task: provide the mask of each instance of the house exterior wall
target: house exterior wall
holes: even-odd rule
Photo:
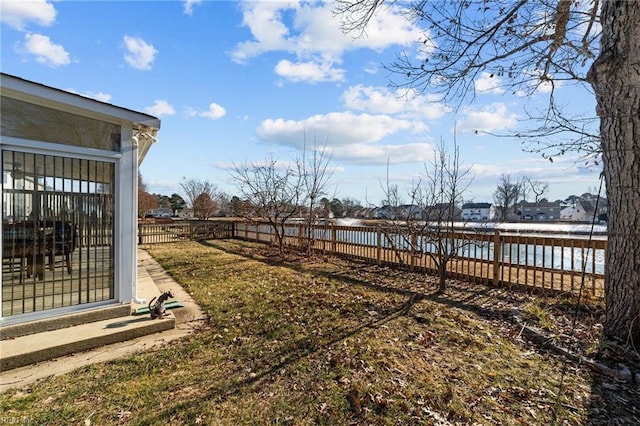
[[[488,203],[467,203],[462,206],[461,220],[466,221],[486,221],[491,220],[492,216],[492,205]]]
[[[539,222],[546,222],[561,221],[561,212],[562,208],[560,204],[556,203],[523,203],[520,204],[520,216],[521,220]]]
[[[577,202],[575,205],[564,208],[561,212],[561,216],[562,220],[570,221],[583,222],[587,222],[591,220],[593,216],[593,212],[589,212],[585,210],[581,203]]]
[[[481,208],[477,209],[473,208],[462,209],[462,220],[467,221],[487,221],[491,219],[491,208]]]

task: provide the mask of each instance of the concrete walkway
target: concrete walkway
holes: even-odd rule
[[[206,316],[187,292],[164,271],[160,265],[143,250],[138,250],[138,296],[147,300],[167,290],[171,290],[184,307],[169,310],[167,319],[153,321],[147,316],[133,316],[129,315],[20,337],[13,339],[0,341],[0,355],[7,360],[30,356],[37,360],[36,354],[44,352],[54,353],[68,341],[75,353],[0,372],[0,393],[11,388],[29,386],[40,379],[69,372],[75,369],[89,364],[118,358],[139,351],[152,350],[178,338],[188,335],[206,323]],[[86,351],[84,346],[95,345],[96,338],[101,339],[102,344]],[[144,306],[133,304],[132,309]],[[95,343],[82,343],[91,341]]]

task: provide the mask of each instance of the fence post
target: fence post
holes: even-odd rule
[[[376,251],[376,259],[378,266],[381,262],[382,254],[382,235],[381,228],[379,224],[377,224],[376,227],[377,238]]]
[[[334,222],[331,225],[331,230],[332,238],[331,236],[332,246],[332,251],[335,255],[337,248],[337,233]]]
[[[304,229],[305,225],[303,224],[297,224],[298,230],[298,242],[297,244],[299,248],[304,246]],[[310,245],[310,240],[309,243]]]
[[[417,248],[416,250],[417,242],[417,236],[415,232],[412,232],[411,237],[410,257],[411,257],[410,262],[410,266],[412,271],[415,270],[416,264]]]
[[[493,279],[492,284],[495,286],[500,286],[500,269],[502,254],[502,246],[500,237],[500,233],[497,229],[494,233],[494,239],[493,243],[494,247],[493,270]]]
[[[142,230],[142,225],[139,221],[138,223],[138,244],[141,245],[142,245],[143,241]]]

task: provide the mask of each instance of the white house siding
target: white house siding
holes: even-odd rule
[[[491,220],[492,216],[492,205],[488,203],[468,203],[463,205],[461,211],[461,217],[463,221],[486,221]]]
[[[590,222],[593,218],[593,211],[589,211],[583,206],[581,202],[576,202],[573,206],[565,207],[561,212],[562,220],[578,222]]]

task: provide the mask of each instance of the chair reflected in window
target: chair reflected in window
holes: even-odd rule
[[[45,266],[51,270],[55,268],[56,256],[62,256],[68,273],[71,274],[73,270],[71,257],[77,246],[78,238],[78,228],[72,222],[56,220],[46,220],[42,221],[26,221],[13,224],[4,224],[3,233],[3,258],[18,261],[20,270],[20,280],[25,272],[28,279],[35,274],[37,279],[44,280]]]

